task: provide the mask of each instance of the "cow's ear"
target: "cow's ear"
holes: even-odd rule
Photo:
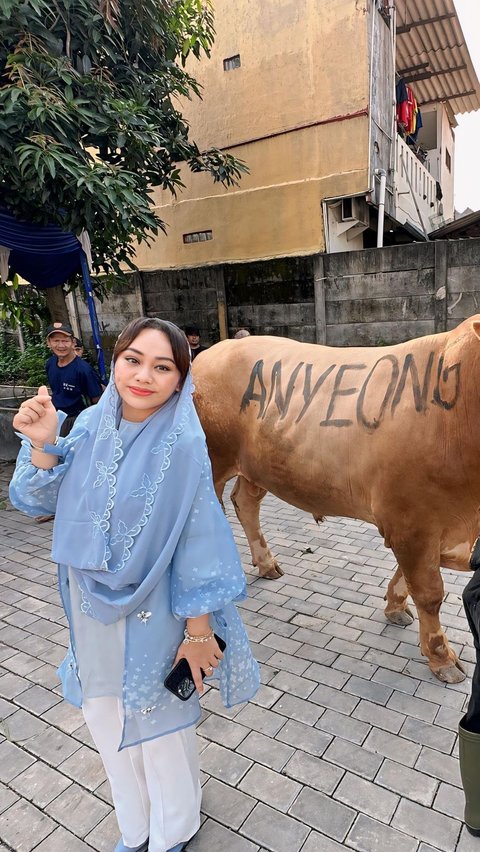
[[[480,320],[474,320],[472,324],[473,330],[476,336],[480,339]]]

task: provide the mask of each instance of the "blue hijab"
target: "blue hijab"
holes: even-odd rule
[[[79,586],[91,608],[91,614],[105,624],[112,623],[136,610],[170,564],[198,488],[206,451],[205,437],[192,402],[192,381],[189,373],[180,393],[174,393],[166,403],[143,423],[125,458],[118,429],[122,402],[116,389],[113,370],[108,387],[97,405],[88,410],[88,422],[77,427],[84,434],[76,441],[74,465],[67,471],[59,492],[54,529],[52,555],[56,562],[72,566]]]

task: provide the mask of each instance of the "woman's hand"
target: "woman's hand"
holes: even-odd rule
[[[223,655],[214,636],[206,642],[190,642],[186,643],[182,642],[178,649],[174,664],[184,657],[189,663],[195,685],[198,692],[202,694],[204,689],[202,677],[202,670],[207,677],[211,675],[223,658]]]
[[[57,413],[49,395],[46,386],[41,386],[36,396],[23,402],[13,420],[13,427],[27,437],[33,443],[41,447],[46,443],[53,443],[56,436],[58,421]]]

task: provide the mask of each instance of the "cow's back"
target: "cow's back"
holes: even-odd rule
[[[453,332],[421,338],[394,346],[365,348],[337,348],[307,344],[279,337],[252,337],[218,344],[195,359],[193,371],[196,388],[196,404],[206,433],[213,462],[230,476],[238,472],[291,503],[316,514],[347,515],[373,520],[378,519],[378,504],[388,492],[422,491],[428,500],[431,482],[456,483],[459,460],[451,461],[456,453],[464,454],[474,438],[465,410],[472,390],[467,386],[472,367],[476,368],[480,344],[469,319]]]

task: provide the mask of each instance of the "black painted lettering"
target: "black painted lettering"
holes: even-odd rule
[[[452,409],[456,404],[458,400],[460,391],[460,373],[461,363],[456,363],[450,367],[444,367],[444,356],[442,355],[439,360],[437,374],[437,379],[433,394],[433,402],[447,410]],[[455,383],[453,393],[449,401],[443,398],[440,387],[441,382],[447,386],[449,383],[449,377],[453,372]]]
[[[353,421],[349,419],[332,419],[333,414],[336,401],[338,396],[350,396],[358,391],[358,387],[339,388],[344,375],[347,370],[362,370],[366,368],[366,364],[356,364],[352,365],[344,364],[339,367],[335,380],[334,385],[327,412],[326,419],[320,422],[320,426],[332,426],[341,427],[351,425]]]
[[[270,393],[263,416],[265,418],[268,407],[274,395],[277,408],[280,415],[280,420],[284,419],[287,413],[295,386],[295,381],[299,372],[303,366],[304,362],[299,363],[292,372],[287,385],[285,396],[283,394],[281,379],[282,365],[282,361],[276,361],[272,368]]]
[[[399,374],[399,370],[398,359],[393,355],[384,355],[374,365],[370,371],[361,389],[357,402],[357,422],[369,431],[375,431],[380,425],[397,383]],[[391,366],[391,376],[380,405],[377,416],[370,420],[368,420],[364,413],[364,406],[366,393],[371,380],[377,368],[383,362],[390,362]],[[377,383],[374,387],[379,387]]]
[[[264,414],[266,399],[266,389],[263,377],[263,371],[264,361],[261,359],[256,362],[251,372],[248,385],[242,399],[240,409],[240,413],[244,413],[252,401],[259,402],[259,411],[257,415],[257,420]],[[259,387],[257,392],[254,388],[257,382]]]
[[[311,388],[311,380],[313,364],[307,364],[305,368],[305,374],[303,390],[304,405],[295,422],[298,423],[303,417],[310,405],[313,399],[324,382],[337,365],[334,364],[330,365],[321,375],[315,384],[313,390]]]
[[[415,407],[416,411],[420,413],[425,411],[427,407],[427,399],[431,376],[434,357],[434,352],[430,352],[425,370],[422,387],[420,387],[420,383],[418,371],[413,354],[409,353],[406,355],[398,384],[392,401],[391,412],[393,416],[397,407],[401,401],[405,388],[408,374],[410,374],[411,380]]]

